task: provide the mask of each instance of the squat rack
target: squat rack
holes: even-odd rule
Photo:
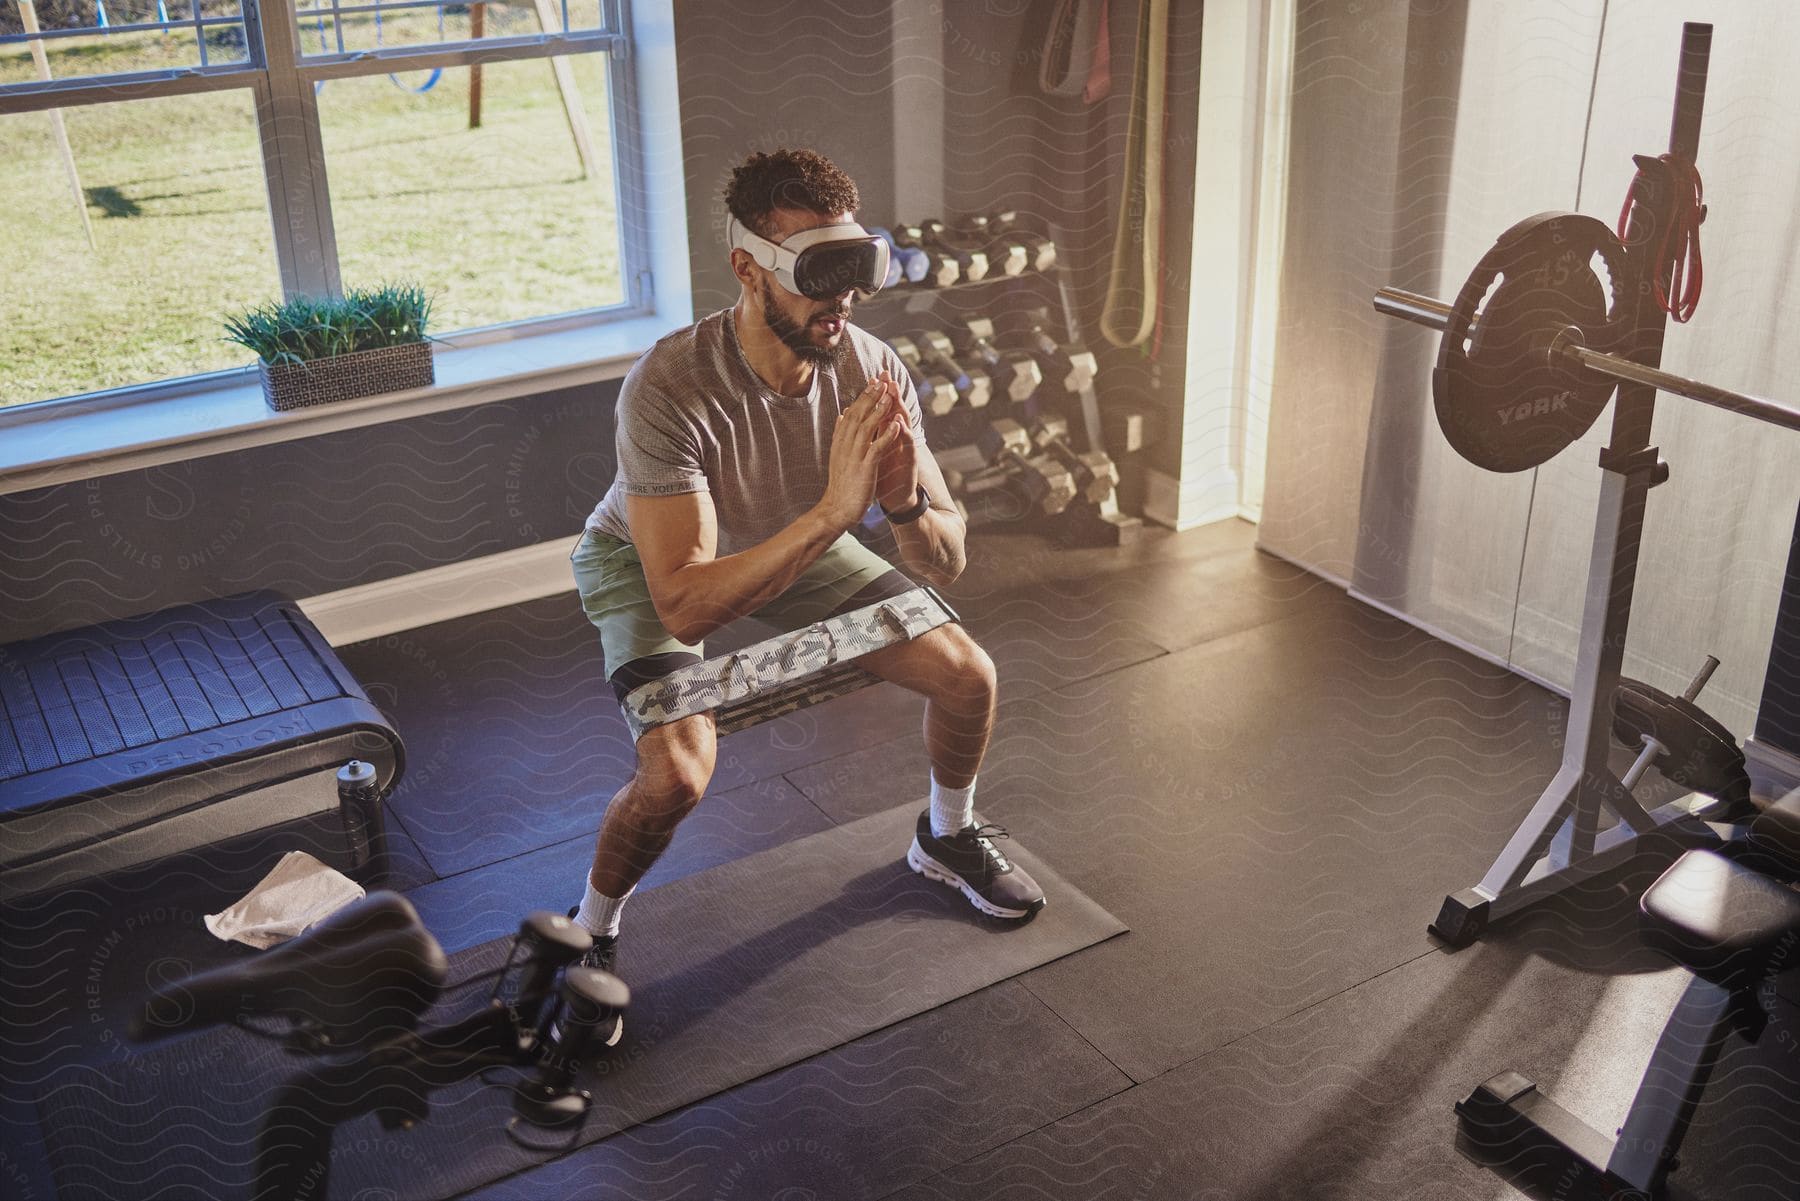
[[[1723,835],[1701,818],[1702,806],[1687,797],[1647,811],[1609,765],[1612,703],[1619,685],[1648,491],[1668,478],[1669,468],[1649,439],[1658,389],[1800,431],[1800,410],[1659,370],[1667,320],[1653,287],[1639,287],[1628,296],[1628,326],[1617,355],[1589,349],[1576,327],[1546,329],[1536,350],[1573,378],[1587,372],[1618,381],[1610,439],[1598,457],[1603,471],[1561,767],[1479,883],[1446,896],[1430,931],[1455,947],[1473,942],[1493,922],[1539,903],[1641,854],[1671,854],[1688,846],[1718,843]],[[1636,156],[1645,185],[1641,201],[1633,207],[1623,241],[1639,280],[1668,287],[1675,264],[1663,265],[1663,278],[1652,280],[1652,255],[1678,216],[1673,176],[1654,158]],[[1691,165],[1697,157],[1712,30],[1710,24],[1684,24],[1668,158]],[[1376,310],[1443,331],[1448,328],[1452,306],[1417,294],[1383,287],[1374,298]],[[1619,819],[1603,831],[1603,809]]]

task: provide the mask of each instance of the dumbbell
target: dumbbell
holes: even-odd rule
[[[924,411],[940,417],[954,409],[959,398],[959,391],[954,381],[929,368],[920,347],[910,338],[902,336],[892,339],[890,343],[910,375]]]
[[[966,397],[972,385],[970,377],[956,361],[947,354],[941,352],[939,346],[933,342],[931,333],[927,332],[904,340],[927,374],[947,379],[951,384],[960,400]],[[946,338],[943,349],[948,349],[948,343]]]
[[[933,450],[934,458],[952,496],[965,494],[969,481],[993,471],[974,444],[967,444]]]
[[[941,220],[934,218],[923,222],[918,228],[923,245],[956,257],[959,266],[961,278],[970,282],[980,281],[990,273],[990,261],[984,247],[961,231],[953,229]]]
[[[994,382],[996,392],[1003,384],[1008,398],[1015,403],[1021,403],[1036,393],[1043,380],[1042,368],[1033,356],[1020,352],[1003,352],[994,343],[995,332],[992,320],[988,318],[971,318],[956,334],[960,340],[956,344],[963,361],[980,365]]]
[[[1081,495],[1094,505],[1102,505],[1114,494],[1119,478],[1117,467],[1109,455],[1102,451],[1076,452],[1069,441],[1069,427],[1066,418],[1059,416],[1041,416],[1032,423],[1029,433],[1035,446],[1052,456],[1070,472]]]
[[[1054,491],[1040,472],[1006,461],[996,464],[988,462],[979,445],[968,444],[937,450],[934,454],[941,473],[964,520],[973,525],[999,520],[1015,520],[1042,504],[1044,497]]]
[[[961,268],[957,258],[953,255],[925,244],[923,231],[916,226],[896,226],[890,236],[898,247],[925,255],[928,264],[920,283],[933,287],[947,287],[956,283],[961,276]]]
[[[1078,342],[1066,348],[1049,332],[1047,315],[1039,309],[1033,316],[1033,320],[1026,337],[1027,345],[1043,366],[1046,376],[1053,379],[1060,377],[1063,388],[1071,392],[1079,392],[1092,383],[1097,373],[1097,361],[1095,355]]]
[[[1139,452],[1150,443],[1155,435],[1155,418],[1148,401],[1135,396],[1115,394],[1109,397],[1106,405],[1101,412],[1104,443],[1109,450],[1121,457]]]
[[[934,452],[941,473],[953,497],[977,507],[977,511],[987,515],[1007,507],[983,504],[1001,493],[1022,497],[1027,507],[1034,507],[1038,501],[1032,497],[1043,495],[1044,488],[1024,486],[1021,476],[1028,474],[1036,479],[1037,472],[1025,472],[1013,461],[989,462],[980,444],[968,444]],[[1013,487],[1016,480],[1022,485]]]
[[[894,264],[899,264],[900,276],[909,283],[921,283],[931,269],[930,256],[921,248],[910,246],[902,246],[888,229],[881,227],[869,227],[868,232],[885,240],[889,244],[890,280],[894,278]]]
[[[951,339],[944,331],[930,330],[920,334],[924,365],[952,377],[965,404],[973,408],[985,407],[990,402],[992,391],[992,380],[985,368],[979,365],[962,366]]]
[[[1048,515],[1055,515],[1067,508],[1077,494],[1076,482],[1068,469],[1049,455],[1032,456],[1033,445],[1029,433],[1017,421],[1002,419],[991,424],[976,441],[984,459],[993,465],[1012,469],[1014,478],[1024,490],[1031,503]]]
[[[535,1074],[515,1084],[512,1101],[515,1115],[535,1126],[548,1128],[568,1125],[583,1120],[591,1105],[592,1093],[576,1084],[577,1072],[600,1047],[602,1032],[614,1030],[616,1018],[629,1007],[630,991],[621,979],[598,969],[572,965],[564,969],[559,1004],[552,1011],[554,1025],[546,1018],[546,1039]]]
[[[990,217],[977,215],[966,219],[962,231],[969,244],[980,247],[986,255],[989,275],[1015,277],[1022,274],[1032,263],[1034,254],[1024,238],[1008,235],[995,228]]]
[[[1039,272],[1047,271],[1056,264],[1057,252],[1054,243],[1047,237],[1024,227],[1021,216],[1017,211],[1010,210],[993,215],[986,226],[994,233],[1023,243],[1030,258],[1029,266]]]

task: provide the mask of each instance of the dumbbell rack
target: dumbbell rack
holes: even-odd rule
[[[960,281],[945,287],[902,285],[887,289],[862,303],[862,308],[880,314],[899,304],[900,311],[911,316],[936,311],[942,298],[951,295],[966,296],[983,289],[1004,290],[1000,285],[1028,286],[1033,278],[1054,281],[1057,296],[1055,308],[1060,309],[1068,346],[1083,342],[1071,280],[1060,257],[1045,271],[1030,270],[1013,276],[991,274],[978,281]],[[1096,541],[1117,546],[1132,541],[1144,531],[1141,518],[1118,512],[1116,498],[1102,507],[1081,499],[1059,516],[1061,521],[1083,524]],[[1106,452],[1096,386],[1091,379],[1078,390],[1069,393],[1080,410],[1079,426],[1086,450]],[[956,433],[966,431],[970,416],[989,412],[960,406],[941,417],[926,416],[928,440],[959,445],[973,440],[971,436],[932,439],[933,426]],[[1045,402],[1039,399],[1048,386],[1048,380],[1035,396],[1018,404],[1030,418],[1039,416]],[[1046,235],[1060,248],[1067,244],[1060,229],[1050,226]],[[879,334],[884,323],[878,319],[870,323]]]

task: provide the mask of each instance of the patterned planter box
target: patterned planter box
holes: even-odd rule
[[[271,409],[281,411],[432,385],[435,377],[431,344],[425,340],[319,359],[297,364],[258,365],[265,399]]]

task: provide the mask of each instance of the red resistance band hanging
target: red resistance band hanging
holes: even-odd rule
[[[1658,160],[1666,170],[1673,197],[1673,212],[1652,255],[1650,274],[1659,306],[1677,323],[1686,323],[1694,314],[1702,290],[1703,274],[1699,229],[1706,216],[1701,179],[1695,165],[1665,153]],[[1633,209],[1645,199],[1643,195],[1650,182],[1641,166],[1632,182],[1620,214],[1616,233],[1624,240]],[[1665,292],[1664,279],[1670,280],[1670,287]]]

